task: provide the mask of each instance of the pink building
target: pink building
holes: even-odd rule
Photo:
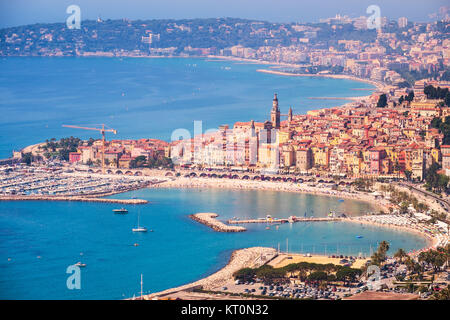
[[[81,153],[77,152],[70,152],[69,155],[69,162],[72,163],[78,162],[81,161]]]

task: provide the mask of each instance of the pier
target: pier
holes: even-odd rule
[[[216,231],[221,232],[241,232],[246,231],[246,228],[245,228],[241,226],[231,226],[227,225],[220,221],[216,219],[218,216],[218,214],[212,213],[198,213],[189,216],[190,218],[211,228]]]
[[[142,199],[117,199],[95,198],[91,197],[71,196],[53,196],[31,195],[12,195],[8,196],[0,195],[0,201],[67,201],[90,202],[104,203],[125,204],[145,204],[149,201]]]
[[[337,217],[300,217],[292,216],[288,218],[277,219],[279,218],[268,218],[250,219],[246,219],[240,220],[234,219],[228,220],[228,224],[239,224],[258,223],[275,224],[286,223],[291,222],[289,223],[300,222],[314,222],[337,221],[341,221],[345,218]]]

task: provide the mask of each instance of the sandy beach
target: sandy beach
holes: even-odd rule
[[[349,75],[333,74],[296,74],[292,73],[273,70],[267,69],[258,69],[257,72],[259,72],[278,75],[288,76],[309,77],[324,77],[338,79],[345,79],[350,80],[367,83],[372,85],[376,87],[378,91],[379,90],[383,90],[384,86],[384,85],[378,82],[371,80]],[[365,96],[363,97],[357,97],[360,98],[366,98],[369,96]]]
[[[422,223],[418,223],[410,218],[396,215],[374,215],[372,216],[352,217],[344,219],[346,222],[363,224],[381,227],[386,227],[404,232],[410,232],[423,237],[428,240],[428,246],[417,251],[409,252],[410,255],[417,255],[421,252],[430,250],[431,249],[435,249],[439,246],[445,246],[449,241],[448,235],[440,233],[435,229],[428,231],[430,227],[426,226]]]
[[[325,255],[311,255],[307,256],[303,254],[293,253],[281,253],[275,258],[267,264],[275,268],[280,268],[290,264],[304,262],[322,264],[327,264],[331,263],[337,265],[344,265],[340,262],[341,258],[335,258],[329,257]],[[370,259],[365,258],[363,259],[357,259],[352,266],[354,268],[360,268]]]
[[[322,196],[328,196],[337,197],[341,199],[348,199],[369,202],[379,210],[388,211],[389,203],[385,200],[376,199],[374,196],[366,193],[352,193],[310,186],[303,184],[284,182],[262,181],[240,180],[205,178],[191,178],[179,177],[179,178],[161,183],[155,186],[157,188],[196,188],[200,189],[205,188],[214,188],[240,190],[258,190],[277,191],[299,193],[304,193]]]
[[[365,193],[352,193],[310,186],[304,184],[300,184],[284,182],[236,180],[205,178],[189,178],[181,177],[174,180],[164,182],[155,187],[160,188],[214,188],[238,190],[261,190],[300,193],[306,193],[321,196],[331,196],[343,199],[348,199],[369,202],[381,211],[388,212],[391,205],[386,199],[378,199],[373,195]],[[430,244],[425,248],[416,252],[411,252],[411,254],[416,254],[422,251],[439,246],[443,246],[450,241],[447,234],[442,233],[438,229],[416,219],[403,215],[381,214],[369,214],[363,216],[342,218],[343,222],[364,224],[410,232],[421,236],[427,239]]]

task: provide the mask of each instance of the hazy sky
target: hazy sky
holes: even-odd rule
[[[81,19],[96,19],[99,15],[104,19],[128,18],[133,19],[185,18],[224,17],[236,17],[265,20],[276,22],[313,22],[323,18],[333,16],[337,13],[355,16],[367,15],[366,8],[370,5],[378,5],[381,9],[381,14],[392,19],[404,16],[413,21],[429,21],[428,14],[436,12],[441,7],[449,4],[449,0],[309,0],[0,0],[0,27],[21,25],[40,22],[64,22],[68,16],[65,9],[73,3],[81,7]]]

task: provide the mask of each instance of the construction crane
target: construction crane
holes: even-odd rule
[[[105,132],[112,132],[113,134],[117,134],[117,130],[113,129],[105,129],[105,125],[103,124],[100,125],[103,127],[99,128],[94,128],[78,126],[70,125],[63,125],[63,127],[79,129],[88,130],[92,130],[101,132],[102,136],[102,172],[104,175],[105,171],[105,163],[104,159],[105,153]]]

